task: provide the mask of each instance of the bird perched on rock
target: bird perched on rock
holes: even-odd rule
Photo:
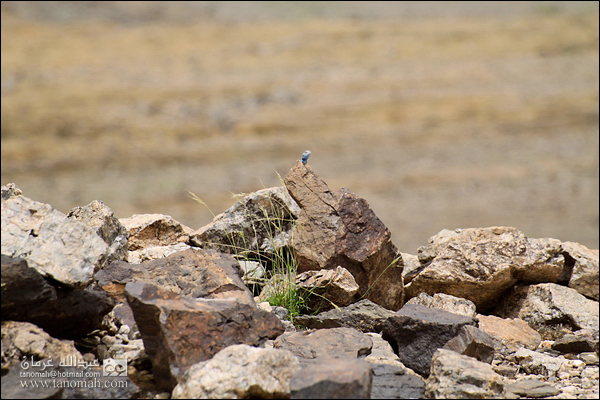
[[[311,151],[307,150],[302,154],[302,156],[301,160],[303,164],[306,164],[308,159],[311,154]]]

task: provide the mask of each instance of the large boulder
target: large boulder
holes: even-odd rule
[[[254,306],[255,304],[252,294],[241,279],[242,272],[237,260],[230,255],[196,248],[191,248],[171,254],[165,258],[160,258],[136,264],[121,262],[112,263],[96,274],[99,285],[121,300],[125,285],[129,282],[143,282],[155,285],[167,290],[184,295],[196,298],[235,299],[239,302]]]
[[[432,356],[437,349],[442,347],[451,339],[457,336],[463,326],[468,325],[477,326],[476,318],[451,313],[435,308],[430,308],[419,305],[408,304],[388,318],[383,327],[382,334],[383,339],[387,340],[398,355],[403,364],[422,375],[427,375],[430,369]]]
[[[423,292],[432,295],[436,293],[444,293],[470,300],[476,305],[479,312],[487,311],[494,306],[505,291],[518,282],[537,283],[543,282],[568,283],[571,268],[565,263],[561,242],[555,239],[530,239],[525,237],[523,233],[514,228],[506,227],[489,227],[487,228],[472,228],[453,231],[443,231],[431,238],[429,244],[419,250],[419,260],[425,266],[406,287],[406,296],[412,298]]]
[[[195,364],[187,371],[173,391],[172,398],[191,399],[260,398],[290,398],[290,385],[293,374],[300,369],[298,361],[290,352],[284,350],[257,348],[243,344],[230,346],[220,351],[209,361]]]
[[[82,289],[91,284],[95,272],[100,269],[113,250],[110,244],[98,235],[96,226],[81,221],[74,215],[70,218],[46,204],[32,200],[22,195],[20,190],[13,185],[12,189],[2,187],[3,198],[1,204],[1,246],[3,254],[13,257],[21,257],[27,260],[29,267],[36,269],[42,275],[55,280],[71,288]]]
[[[598,302],[587,298],[574,289],[551,283],[542,283],[544,284],[518,286],[505,296],[494,311],[496,315],[506,318],[519,318],[525,321],[534,329],[540,333],[543,339],[557,339],[566,334],[585,328],[599,330],[599,311]]]
[[[280,320],[273,314],[233,300],[215,299],[197,299],[177,294],[146,283],[127,283],[125,291],[127,300],[133,311],[136,322],[143,339],[145,349],[152,362],[155,379],[160,387],[167,390],[173,389],[187,368],[198,362],[208,360],[225,347],[235,344],[247,344],[257,346],[269,339],[274,339],[285,331]]]
[[[366,200],[358,197],[347,189],[343,188],[336,192],[332,192],[324,181],[308,166],[299,161],[283,180],[291,196],[300,207],[301,211],[293,231],[293,247],[297,256],[299,273],[310,270],[333,269],[340,265],[352,273],[359,287],[358,295],[363,296],[376,303],[391,310],[397,310],[403,305],[402,257],[392,242],[390,232],[369,206]]]
[[[455,399],[468,398],[476,399],[497,398],[503,398],[505,381],[503,377],[495,372],[491,365],[479,361],[474,358],[459,354],[453,351],[445,349],[439,349],[433,354],[430,373],[426,383],[426,390],[425,395],[429,398]]]

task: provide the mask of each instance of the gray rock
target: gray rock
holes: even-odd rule
[[[291,399],[371,399],[372,373],[370,364],[363,360],[352,357],[341,357],[337,358],[325,357],[319,357],[318,362],[295,373],[291,380]]]
[[[590,329],[582,329],[571,334],[567,334],[555,341],[552,345],[552,349],[564,354],[567,353],[577,354],[585,352],[593,352],[598,343],[598,332]]]
[[[82,337],[92,331],[101,327],[103,318],[113,307],[114,303],[105,292],[90,287],[83,290],[75,290],[45,278],[35,269],[29,268],[26,260],[2,255],[2,298],[1,302],[2,318],[6,320],[24,321],[33,323],[55,337],[74,339]]]
[[[380,334],[374,333],[367,333],[373,343],[373,347],[371,353],[364,359],[371,364],[373,372],[373,380],[371,392],[371,399],[397,398],[399,399],[414,398],[424,398],[425,382],[423,378],[404,366],[387,341],[383,340]]]
[[[308,166],[299,161],[284,179],[287,190],[300,207],[301,211],[293,231],[293,247],[297,256],[299,273],[310,270],[333,269],[340,265],[350,271],[359,286],[358,294],[386,308],[393,310],[399,309],[403,305],[402,257],[391,241],[391,233],[375,214],[366,201],[344,188],[334,193],[330,191],[326,183]]]
[[[569,282],[569,287],[575,289],[580,293],[589,298],[599,301],[599,250],[591,250],[581,244],[572,242],[563,242],[562,246],[565,253],[565,257],[573,266],[572,273]]]
[[[542,353],[523,348],[521,348],[511,356],[527,374],[533,374],[551,377],[556,375],[556,372],[560,369],[565,359],[561,357],[555,357]]]
[[[341,266],[337,266],[335,269],[314,271],[314,270],[301,273],[296,276],[296,285],[304,299],[309,313],[329,310],[335,306],[341,307],[346,306],[352,303],[359,289],[359,287],[351,273]]]
[[[333,328],[331,329],[322,329],[311,331],[303,331],[291,333],[286,332],[277,338],[273,344],[274,348],[282,348],[287,350],[299,357],[307,359],[313,359],[326,356],[334,357],[343,355],[353,357],[367,356],[370,353],[373,345],[372,340],[366,335],[361,332],[351,328]]]
[[[285,331],[281,321],[273,314],[233,300],[213,299],[197,299],[177,294],[146,283],[127,283],[125,290],[127,300],[132,309],[143,340],[146,351],[152,362],[155,379],[160,388],[172,390],[185,370],[195,363],[209,359],[222,349],[233,344],[241,344],[260,345],[268,339],[273,339]]]
[[[181,382],[175,388],[172,393],[172,398],[176,399],[195,398],[220,399],[225,398],[286,398],[290,396],[290,384],[293,374],[300,369],[297,359],[290,352],[283,350],[256,348],[242,344],[229,346],[216,353],[209,361],[193,365],[184,375]]]
[[[535,379],[524,379],[516,382],[505,385],[505,390],[507,393],[511,393],[515,395],[530,398],[538,398],[554,396],[562,392],[560,390],[551,385]]]
[[[461,328],[466,325],[476,326],[477,322],[474,318],[450,313],[439,309],[410,304],[405,306],[385,322],[382,332],[383,339],[387,340],[398,355],[403,364],[420,374],[427,375],[430,369],[432,356],[437,349],[442,347],[451,339],[458,335]]]
[[[410,299],[406,304],[416,304],[428,307],[441,309],[455,314],[473,317],[476,315],[476,306],[472,301],[465,299],[442,293],[437,293],[431,296],[424,292],[422,292],[417,296]]]
[[[479,329],[473,326],[467,325],[462,327],[457,336],[451,339],[442,348],[451,350],[461,354],[476,358],[478,360],[486,363],[491,364],[495,353],[493,340],[490,335]]]
[[[26,197],[7,190],[14,194],[1,202],[1,217],[2,221],[1,244],[3,254],[13,257],[21,257],[27,260],[29,267],[36,269],[41,275],[51,278],[72,288],[79,289],[87,287],[92,281],[95,273],[100,267],[111,251],[108,244],[97,234],[95,229],[56,210],[49,205],[32,200]]]
[[[598,302],[586,298],[574,289],[551,283],[540,284],[516,287],[511,292],[504,296],[498,307],[494,310],[494,314],[503,317],[513,318],[517,317],[522,319],[541,334],[543,339],[557,339],[568,333],[585,328],[599,330],[599,313]]]
[[[82,359],[82,355],[75,347],[73,341],[69,340],[60,340],[52,337],[42,329],[28,322],[2,321],[1,326],[2,352],[2,370],[8,370],[13,366],[22,362],[25,356],[36,361],[52,358],[57,363],[63,358],[72,356],[78,359]],[[15,368],[21,370],[18,364]]]
[[[504,378],[496,373],[490,365],[479,361],[471,357],[462,355],[450,350],[439,349],[434,352],[431,363],[431,372],[426,382],[425,397],[432,398],[457,399],[464,398],[502,398],[504,391]]]
[[[365,299],[347,306],[320,313],[314,316],[310,315],[303,315],[295,318],[294,322],[312,329],[322,329],[340,327],[345,327],[354,328],[363,332],[381,332],[384,322],[395,313],[378,305],[367,299]]]
[[[73,208],[66,217],[83,222],[92,229],[110,246],[105,256],[101,263],[103,267],[113,261],[123,260],[127,258],[128,246],[128,239],[129,235],[126,229],[114,215],[113,211],[100,201],[95,200],[86,206]]]
[[[261,254],[266,255],[271,254],[277,250],[288,246],[291,232],[299,211],[298,206],[288,193],[285,187],[274,187],[257,191],[244,197],[223,213],[216,216],[211,223],[199,229],[191,235],[190,241],[192,245],[208,249],[212,249],[227,253],[235,254],[243,251],[245,255],[251,257]]]

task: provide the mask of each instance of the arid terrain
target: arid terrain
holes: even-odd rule
[[[1,152],[2,184],[15,182],[29,198],[49,203],[62,212],[98,199],[113,209],[118,218],[145,213],[165,213],[196,230],[212,220],[211,211],[191,199],[190,191],[202,199],[216,215],[234,204],[234,195],[278,185],[306,148],[313,152],[308,164],[335,190],[345,187],[366,199],[391,232],[400,251],[413,253],[439,230],[497,225],[514,226],[530,237],[551,237],[599,248],[599,2],[361,2],[357,3],[313,2],[168,2],[2,2],[1,39]]]

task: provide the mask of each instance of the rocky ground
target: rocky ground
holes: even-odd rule
[[[438,230],[481,226],[516,226],[531,237],[552,237],[598,248],[598,2],[479,2],[382,2],[338,4],[326,2],[182,3],[2,2],[1,49],[2,183],[15,182],[33,198],[47,202],[63,212],[101,198],[123,219],[137,213],[163,213],[196,230],[211,221],[212,213],[189,198],[193,191],[217,214],[232,205],[231,193],[246,193],[281,184],[279,180],[305,149],[312,149],[311,165],[336,189],[345,186],[366,199],[387,226],[400,250],[414,254]]]
[[[599,393],[599,253],[580,244],[548,238],[529,238],[515,228],[498,226],[439,232],[415,255],[400,252],[392,242],[390,232],[364,200],[346,189],[332,191],[309,165],[298,162],[284,178],[285,186],[265,189],[246,196],[197,232],[162,214],[144,214],[118,220],[107,206],[98,200],[65,214],[25,196],[13,183],[2,188],[2,397],[116,398],[597,398]],[[290,303],[273,296],[291,288],[304,299],[306,306],[298,316]],[[281,254],[288,264],[282,268]]]

